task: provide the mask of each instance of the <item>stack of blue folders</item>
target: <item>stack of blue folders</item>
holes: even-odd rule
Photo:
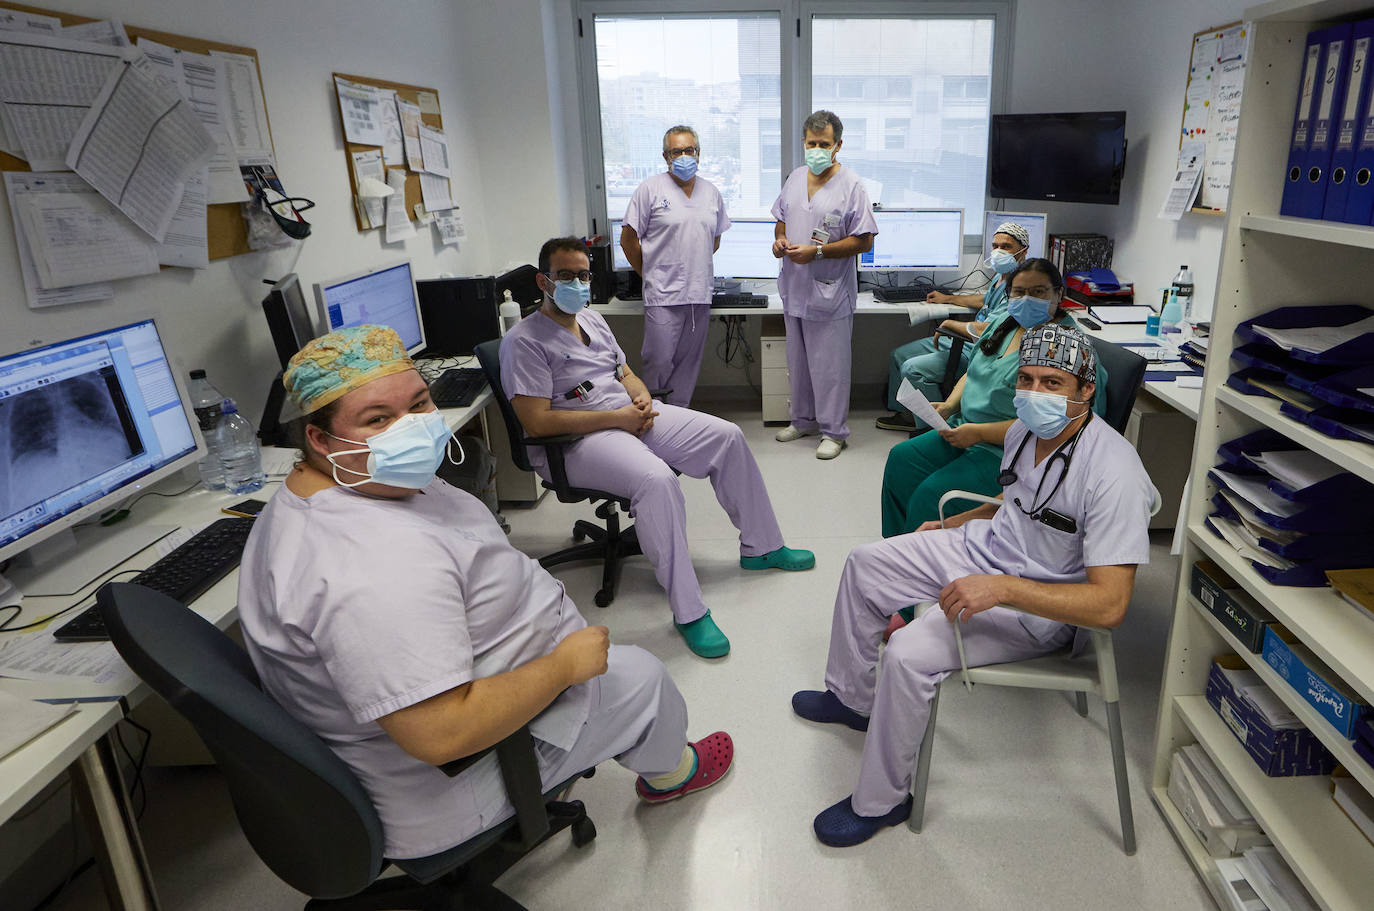
[[[1374,19],[1337,25],[1309,33],[1304,52],[1279,214],[1369,226],[1374,215],[1374,120],[1371,110],[1370,50],[1374,47]]]
[[[1228,385],[1244,393],[1280,399],[1281,413],[1332,437],[1374,443],[1374,397],[1360,390],[1374,388],[1374,311],[1354,304],[1280,308],[1240,324],[1235,331],[1237,345],[1231,352],[1232,360],[1241,367],[1226,380]]]
[[[1343,471],[1277,433],[1266,429],[1234,439],[1218,448],[1220,463],[1207,474],[1216,489],[1211,501],[1215,509],[1206,519],[1207,528],[1238,550],[1261,576],[1273,584],[1316,587],[1326,585],[1325,570],[1369,567],[1374,561],[1374,485]]]

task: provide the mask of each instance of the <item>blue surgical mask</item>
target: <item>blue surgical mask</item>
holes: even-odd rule
[[[1028,296],[1022,297],[1010,297],[1007,304],[1010,315],[1024,328],[1032,328],[1048,321],[1050,317],[1050,311],[1051,302],[1047,299]]]
[[[670,168],[674,176],[681,180],[686,181],[691,180],[697,172],[698,165],[698,161],[695,156],[683,155],[671,160]]]
[[[553,300],[558,309],[567,314],[574,315],[585,307],[589,303],[590,295],[590,283],[575,279],[568,281],[554,281]]]
[[[355,441],[329,434],[333,438],[363,448],[329,453],[327,457],[333,467],[333,479],[343,487],[356,487],[367,482],[412,489],[421,489],[430,483],[446,455],[448,444],[453,436],[438,410],[424,413],[409,413],[396,420],[389,428],[363,441]],[[342,467],[335,460],[337,456],[368,453],[366,473]],[[340,471],[361,476],[359,481],[346,482],[337,477]],[[466,457],[459,442],[460,459],[453,464],[460,464]]]
[[[818,176],[826,171],[833,164],[833,153],[831,149],[809,148],[804,151],[804,160],[806,165],[811,172]]]
[[[986,264],[999,274],[1005,275],[1015,270],[1017,263],[1015,255],[1000,249],[994,249],[986,259]]]
[[[1066,396],[1030,390],[1018,389],[1014,395],[1014,406],[1018,419],[1030,429],[1033,434],[1042,439],[1052,439],[1062,432],[1075,418],[1067,417],[1066,410],[1069,401]],[[1075,400],[1074,404],[1087,404]]]

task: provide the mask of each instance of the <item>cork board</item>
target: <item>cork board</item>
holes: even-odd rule
[[[209,260],[216,260],[251,252],[247,242],[247,233],[239,203],[224,203],[207,206],[207,223]],[[258,68],[259,87],[263,85],[257,53],[254,49],[199,39],[133,26],[125,22],[125,30],[131,42],[145,38],[188,52],[204,53],[219,51],[251,57]],[[65,26],[99,21],[94,18],[0,1],[0,8],[55,17]],[[31,170],[25,161],[0,151],[0,171],[26,171]],[[264,97],[263,109],[268,119],[269,140],[271,131],[270,120]]]
[[[341,73],[333,73],[330,84],[330,90],[334,97],[342,134],[344,121],[334,77],[384,90],[394,91],[401,99],[417,105],[421,108],[420,122],[442,131],[443,127],[437,90],[429,88],[388,81],[375,78]],[[408,168],[388,168],[388,170],[405,170],[405,210],[408,218],[414,222],[415,205],[423,203],[419,175]],[[356,201],[358,190],[358,180],[354,166],[353,153],[360,151],[380,150],[380,146],[360,144],[351,142],[344,138],[344,154],[352,198]],[[375,228],[365,222],[357,206],[350,203],[359,232]]]

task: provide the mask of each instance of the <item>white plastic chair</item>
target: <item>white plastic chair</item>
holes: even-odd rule
[[[1119,706],[1119,691],[1111,629],[1079,626],[1089,634],[1091,647],[1078,657],[1072,656],[1072,644],[1057,652],[1027,660],[972,668],[968,667],[959,623],[954,623],[954,629],[960,661],[960,675],[965,687],[970,690],[977,684],[1075,692],[1077,710],[1080,716],[1088,716],[1087,693],[1091,692],[1104,699],[1121,823],[1123,850],[1128,856],[1135,853],[1136,845]],[[920,832],[922,827],[941,685],[937,685],[913,778],[913,806],[908,825],[913,832]],[[948,502],[957,499],[1000,505],[1001,500],[965,491],[951,490],[942,496],[938,505],[942,526],[945,520],[945,509]],[[1159,493],[1155,489],[1150,514],[1158,512],[1161,502]]]

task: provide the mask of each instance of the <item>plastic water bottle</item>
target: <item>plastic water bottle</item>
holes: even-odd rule
[[[200,476],[206,487],[212,489],[222,489],[226,486],[215,435],[215,431],[221,416],[221,406],[225,399],[224,395],[206,379],[206,371],[202,369],[190,370],[189,392],[197,420],[208,450],[206,457],[199,464]]]
[[[1194,285],[1192,273],[1188,265],[1184,264],[1174,278],[1172,286],[1177,296],[1180,306],[1182,321],[1190,325],[1193,323],[1193,299]]]
[[[1182,318],[1182,309],[1176,289],[1170,289],[1169,299],[1163,308],[1160,317],[1161,328],[1164,333],[1173,333],[1181,331],[1179,325]]]
[[[225,486],[232,494],[246,494],[263,488],[263,477],[260,448],[253,425],[238,413],[236,403],[227,397],[222,404],[222,415],[214,431],[218,444]]]
[[[521,321],[521,307],[513,298],[511,290],[507,289],[504,293],[504,299],[499,308],[501,336],[503,336]]]

